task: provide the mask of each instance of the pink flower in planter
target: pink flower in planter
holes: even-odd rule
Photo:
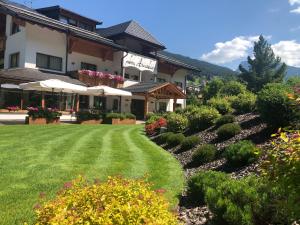
[[[13,111],[14,112],[18,111],[21,109],[17,106],[10,106],[5,109],[9,110],[9,112]]]

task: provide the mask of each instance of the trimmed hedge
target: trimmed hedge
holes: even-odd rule
[[[168,147],[174,147],[180,145],[183,141],[185,137],[182,133],[175,133],[168,135],[167,139],[167,143]]]
[[[229,114],[227,115],[225,115],[219,118],[216,122],[216,127],[219,127],[225,124],[232,123],[236,122],[235,121],[235,117],[233,115]]]
[[[199,107],[197,110],[193,111],[189,117],[189,127],[192,132],[196,132],[199,131],[204,130],[214,125],[215,121],[221,116],[217,109],[216,109],[212,107],[202,106],[203,107]]]
[[[234,96],[238,95],[242,93],[245,93],[247,89],[245,85],[237,81],[231,81],[226,83],[225,84],[221,89],[220,92],[221,97],[222,96]]]
[[[208,144],[206,144],[201,146],[193,153],[192,158],[192,164],[195,166],[199,166],[205,163],[207,163],[213,161],[215,158],[216,153],[217,149],[214,145]]]
[[[183,132],[187,129],[188,125],[188,120],[186,116],[184,115],[174,113],[170,113],[166,118],[167,120],[167,128],[169,132],[171,132],[178,133]]]
[[[259,150],[251,141],[245,140],[244,141],[240,141],[227,147],[225,151],[225,156],[229,164],[233,166],[238,166],[236,167],[247,165],[252,163],[258,159],[259,155]]]
[[[197,136],[189,136],[191,137],[186,137],[183,141],[181,145],[180,151],[182,151],[180,152],[186,151],[191,149],[197,145],[201,142],[201,139]]]
[[[228,139],[233,137],[241,132],[241,128],[239,124],[233,123],[228,123],[230,124],[225,124],[218,128],[217,132],[218,138],[223,139]]]

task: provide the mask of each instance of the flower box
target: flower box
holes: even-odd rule
[[[102,119],[98,120],[89,120],[81,121],[77,121],[78,124],[89,125],[101,124],[102,123]]]
[[[48,120],[45,118],[35,118],[28,116],[25,119],[25,124],[34,125],[38,125],[55,124],[60,124],[60,119],[59,117],[54,119]]]
[[[134,119],[122,119],[124,120],[117,118],[107,118],[105,122],[108,124],[117,125],[131,125],[136,124],[136,120]]]

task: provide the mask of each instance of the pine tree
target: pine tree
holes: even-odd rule
[[[285,63],[281,64],[281,59],[275,56],[270,44],[269,45],[267,41],[262,35],[259,37],[259,41],[254,43],[254,60],[249,55],[248,59],[249,69],[244,68],[241,64],[239,67],[240,72],[241,70],[240,79],[247,83],[248,89],[252,90],[252,91],[256,92],[260,91],[265,84],[273,82],[282,82],[284,77],[286,73],[286,68],[287,68]]]

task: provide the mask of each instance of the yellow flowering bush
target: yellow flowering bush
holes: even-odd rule
[[[66,183],[61,191],[57,195],[55,199],[36,207],[37,220],[36,225],[48,224],[55,225],[89,224],[102,225],[121,225],[138,224],[161,225],[168,225],[179,224],[177,218],[173,213],[169,211],[169,205],[163,196],[164,190],[151,191],[151,185],[142,180],[136,180],[124,179],[120,177],[109,177],[107,181],[102,183],[98,182],[91,184],[82,176],[73,181]]]

